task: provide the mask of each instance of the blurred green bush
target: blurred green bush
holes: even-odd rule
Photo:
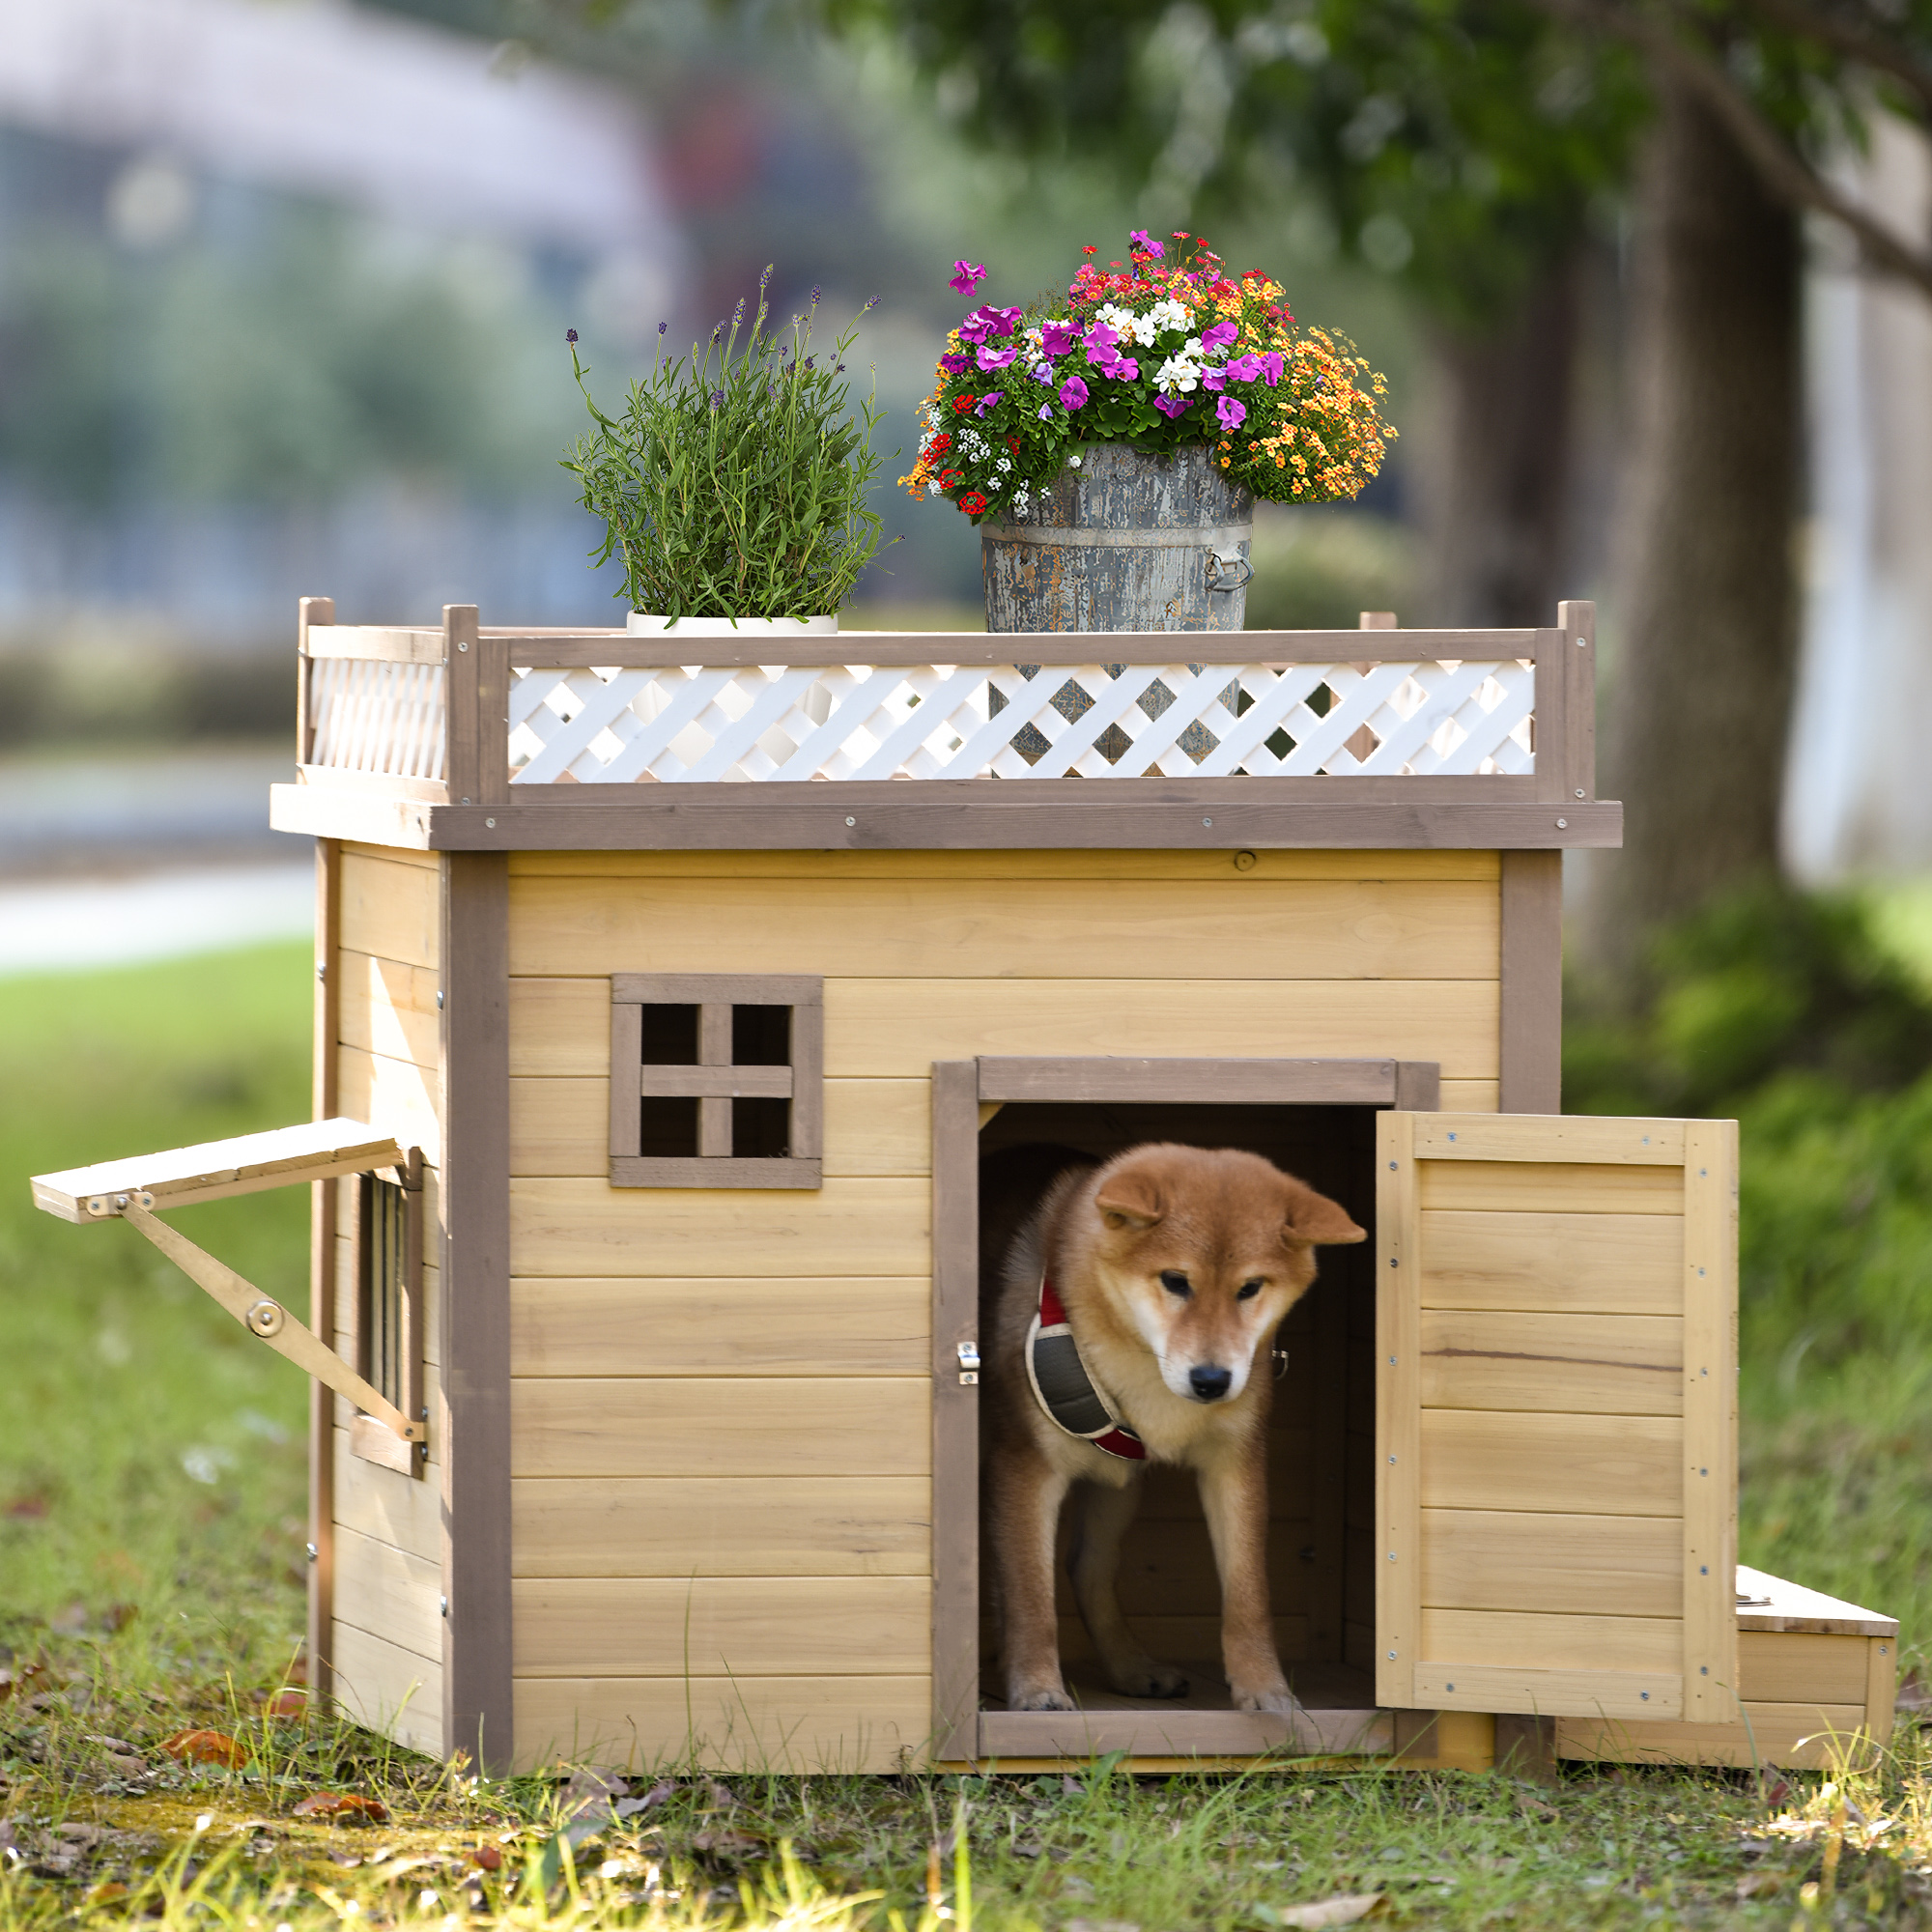
[[[1416,578],[1415,538],[1403,525],[1358,511],[1334,509],[1285,510],[1259,504],[1251,552],[1254,576],[1247,592],[1246,626],[1250,629],[1354,629],[1364,610],[1404,611],[1413,604]]]

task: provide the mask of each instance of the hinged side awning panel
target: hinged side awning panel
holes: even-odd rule
[[[115,1214],[114,1197],[149,1194],[155,1210],[401,1164],[404,1152],[395,1140],[359,1121],[336,1118],[35,1177],[31,1182],[37,1208],[78,1224]]]

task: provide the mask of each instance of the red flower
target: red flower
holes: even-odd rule
[[[1020,438],[1016,435],[1008,437],[1008,445],[1011,453],[1017,454],[1020,448]]]
[[[974,406],[975,398],[969,394],[961,394],[953,399],[952,406],[956,413],[964,413],[970,412]]]
[[[1097,244],[1088,244],[1081,249],[1083,254],[1089,256],[1094,255],[1097,251]]]
[[[962,512],[971,515],[981,515],[989,506],[988,499],[981,492],[974,491],[963,494],[958,499],[958,506]]]
[[[952,440],[950,433],[942,432],[934,437],[928,445],[927,453],[929,458],[941,455],[952,446]]]

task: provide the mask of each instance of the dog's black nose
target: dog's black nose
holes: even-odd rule
[[[1190,1387],[1195,1398],[1204,1402],[1216,1402],[1226,1395],[1232,1383],[1232,1373],[1229,1369],[1209,1367],[1195,1367],[1189,1373]]]

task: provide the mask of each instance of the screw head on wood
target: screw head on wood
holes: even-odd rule
[[[247,1326],[257,1335],[265,1338],[273,1336],[281,1330],[286,1319],[284,1310],[272,1300],[265,1298],[250,1307],[245,1318]]]
[[[1567,819],[1563,818],[1558,818],[1555,822],[1557,829],[1567,829]]]

